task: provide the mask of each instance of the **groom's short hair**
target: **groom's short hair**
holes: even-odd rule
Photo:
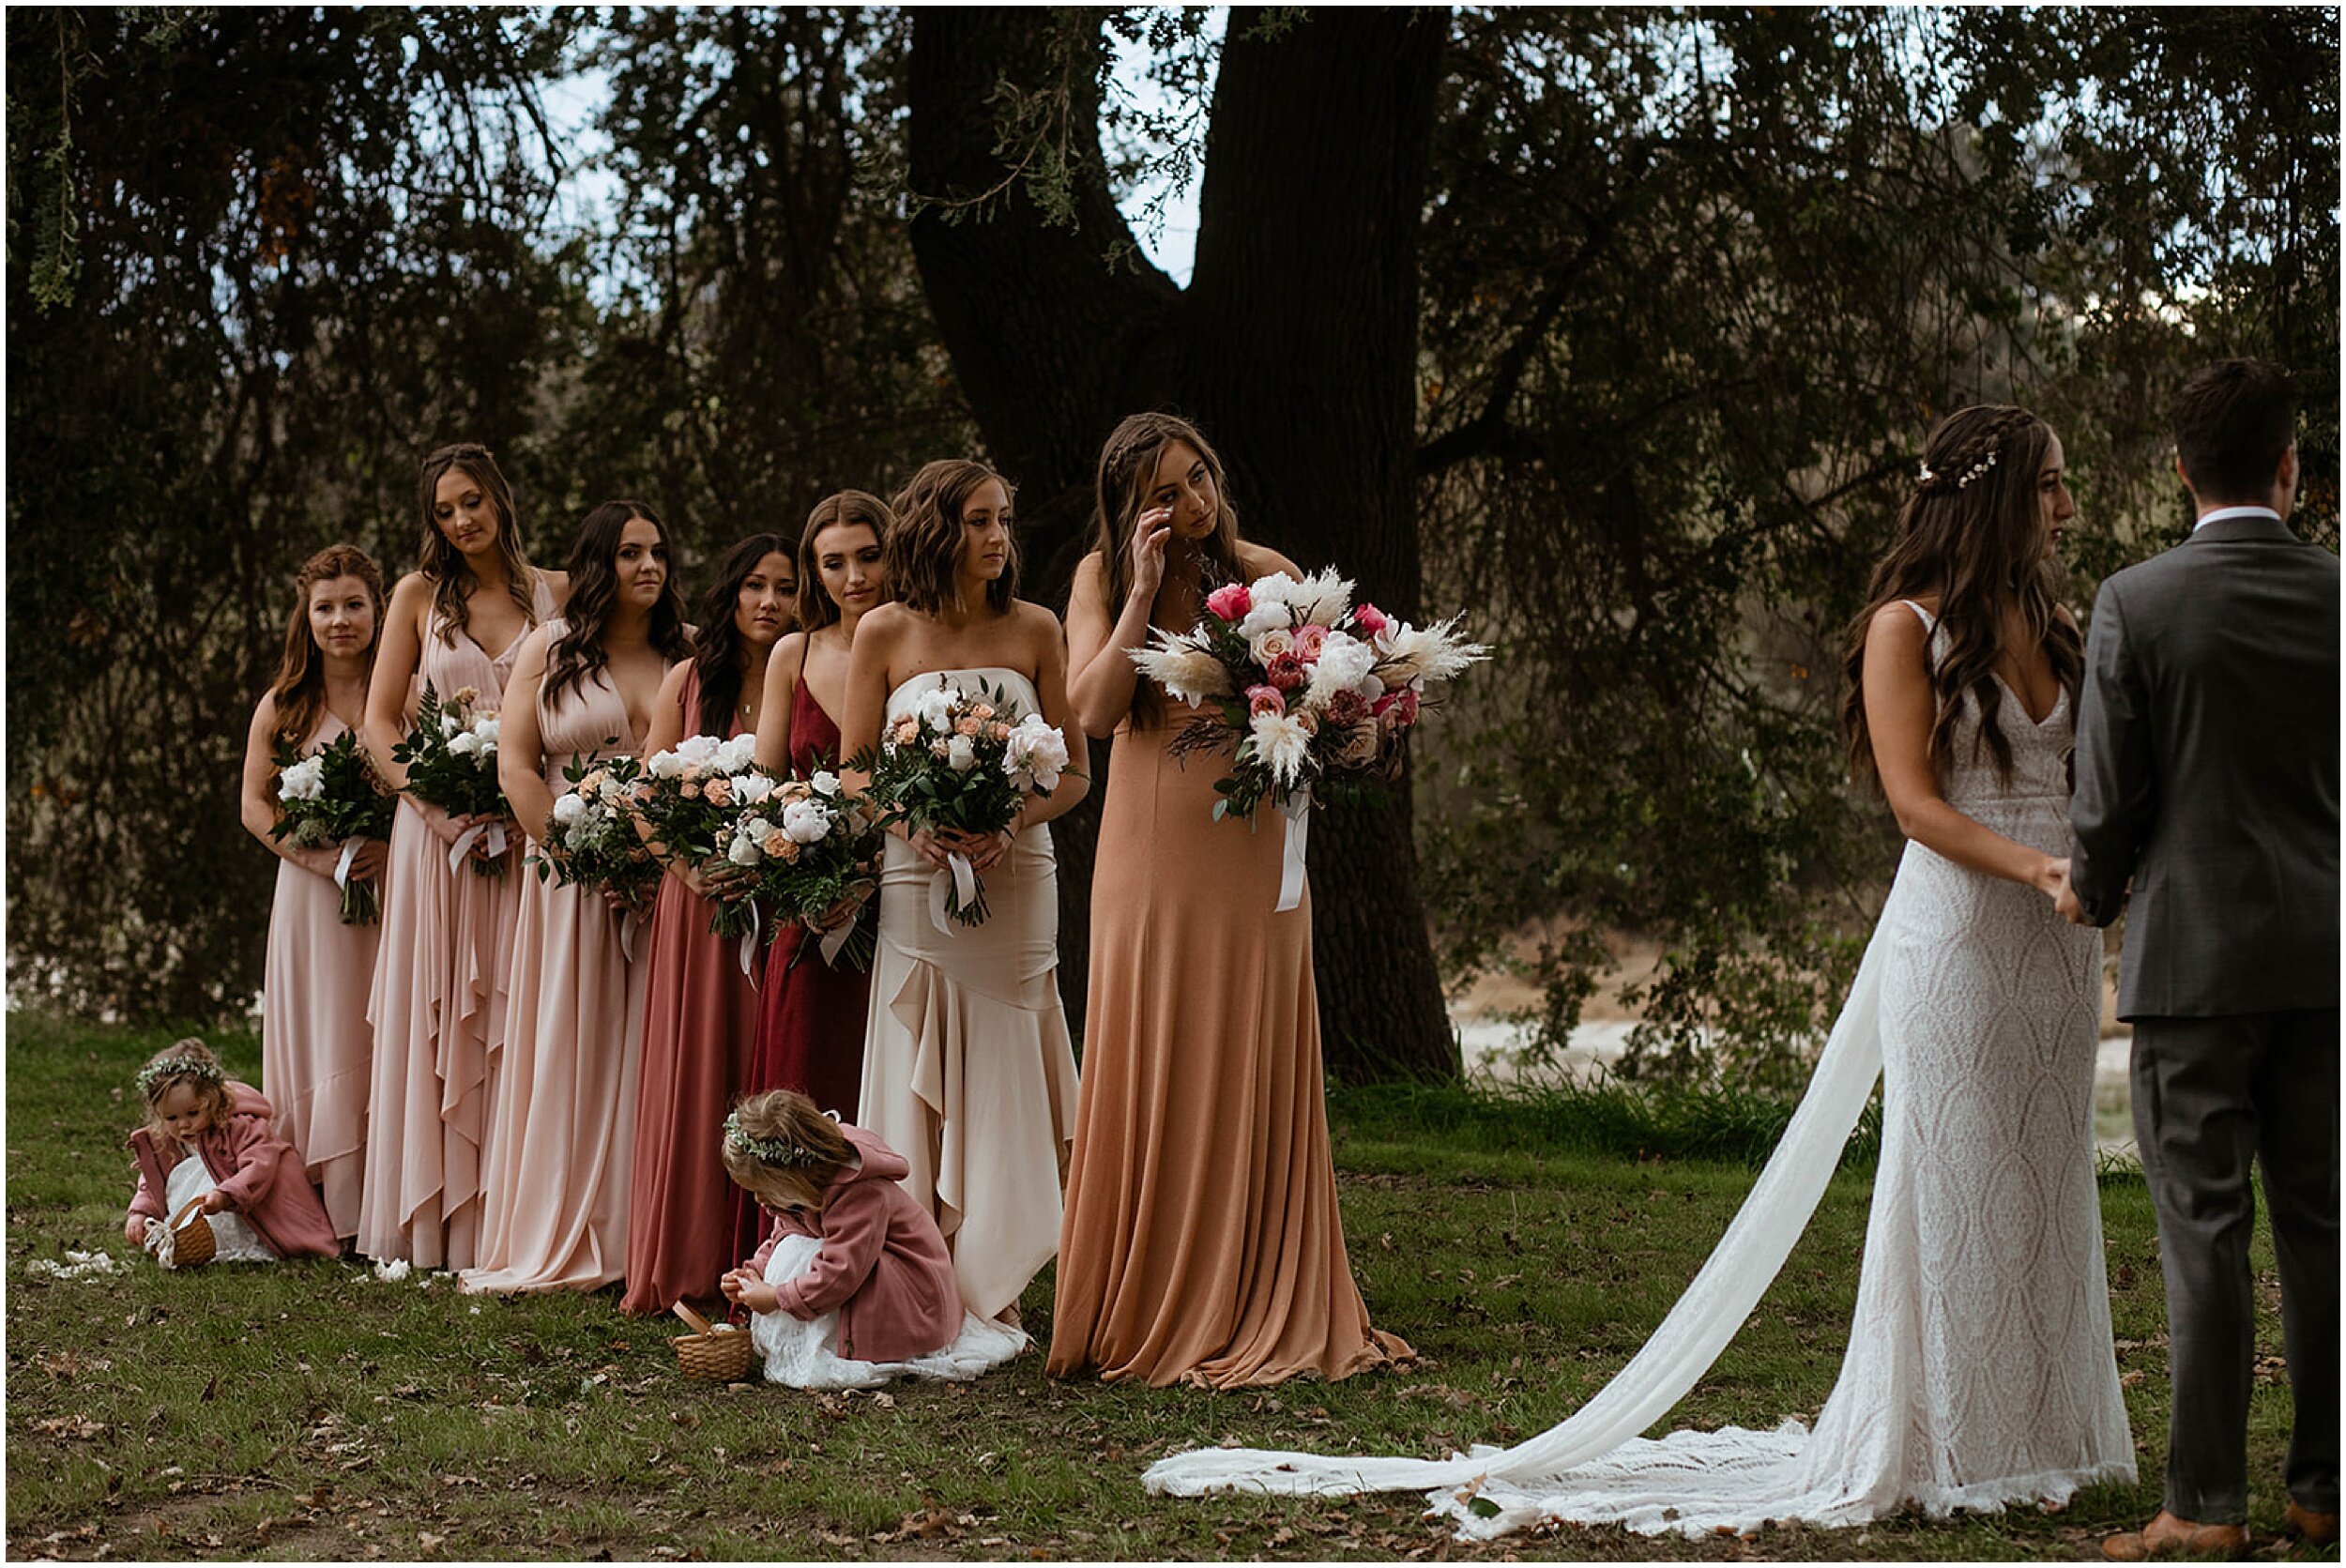
[[[2178,456],[2195,494],[2204,502],[2262,502],[2272,486],[2286,449],[2294,442],[2299,402],[2297,388],[2285,369],[2250,358],[2227,358],[2201,368],[2187,378],[2174,401],[2172,421]]]

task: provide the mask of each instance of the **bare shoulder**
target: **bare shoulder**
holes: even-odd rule
[[[860,618],[853,633],[853,641],[859,646],[868,642],[876,644],[891,643],[899,638],[913,622],[914,613],[900,602],[891,601],[875,607]]]
[[[769,656],[768,665],[769,678],[772,678],[775,672],[795,669],[808,645],[809,633],[794,631],[778,639]]]
[[[566,605],[570,586],[567,571],[548,569],[536,569],[555,601],[558,609]]]
[[[1876,610],[1866,625],[1866,650],[1868,661],[1880,657],[1920,662],[1925,655],[1932,631],[1906,601],[1893,601]]]
[[[678,660],[668,667],[663,677],[658,699],[663,703],[680,703],[684,688],[695,666],[693,659],[688,658]]]
[[[1021,643],[1044,648],[1057,648],[1063,644],[1063,629],[1058,617],[1042,604],[1028,600],[1013,600],[1010,607],[1009,615],[1013,631]]]
[[[405,573],[394,586],[389,603],[390,613],[419,614],[432,598],[434,584],[423,572],[418,571]]]
[[[252,722],[252,730],[257,734],[272,729],[276,725],[279,709],[276,692],[273,686],[263,693],[255,708]]]
[[[1241,540],[1237,546],[1241,564],[1250,579],[1257,578],[1275,572],[1284,572],[1292,577],[1301,578],[1304,573],[1296,563],[1282,554],[1265,545]]]
[[[525,675],[535,677],[542,675],[553,634],[547,625],[541,625],[530,630],[520,644],[514,659],[514,674],[517,678]]]

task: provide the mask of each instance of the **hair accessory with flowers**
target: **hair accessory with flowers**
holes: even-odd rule
[[[135,1076],[135,1087],[143,1097],[150,1097],[158,1085],[184,1076],[213,1084],[224,1083],[224,1072],[217,1062],[188,1055],[176,1055],[160,1058],[145,1065]]]
[[[1956,487],[1958,492],[1967,487],[1973,480],[1983,477],[1996,465],[2000,453],[2000,448],[1990,447],[1980,461],[1957,479]]]
[[[724,1125],[725,1141],[729,1147],[768,1165],[787,1167],[813,1166],[828,1163],[823,1155],[785,1139],[757,1137],[743,1130],[737,1111],[728,1113]]]

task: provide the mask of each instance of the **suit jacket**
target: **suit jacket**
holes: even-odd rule
[[[2338,1006],[2339,559],[2267,516],[2245,516],[2211,522],[2182,545],[2105,580],[2093,609],[2077,732],[2071,880],[2089,919],[2109,925],[2133,883],[2121,966],[2119,1015],[2200,1017]]]

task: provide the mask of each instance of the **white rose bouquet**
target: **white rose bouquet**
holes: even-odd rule
[[[827,933],[820,945],[827,962],[860,971],[869,967],[875,937],[856,912],[876,889],[884,835],[881,811],[871,797],[848,797],[835,773],[820,769],[808,778],[784,781],[761,808],[739,821],[726,852],[730,862],[754,872],[758,895],[777,912],[776,934],[787,919]],[[809,944],[800,943],[792,965],[803,957]]]
[[[335,876],[341,891],[339,920],[343,924],[372,924],[379,921],[379,896],[374,882],[348,876],[352,854],[362,840],[388,838],[396,804],[353,734],[347,732],[306,758],[298,757],[293,746],[281,746],[274,759],[281,771],[278,793],[280,815],[270,833],[296,848],[319,848],[339,844],[345,847]]]
[[[867,750],[849,764],[871,776],[870,793],[888,821],[903,821],[912,829],[984,835],[1003,831],[1014,820],[1027,796],[1048,798],[1068,768],[1070,753],[1063,734],[1036,714],[1020,715],[1006,693],[981,683],[975,694],[949,683],[922,695],[915,709],[885,726],[877,751]],[[975,925],[988,918],[981,880],[957,853],[944,910],[961,924]]]
[[[406,766],[408,793],[453,815],[510,817],[511,808],[499,788],[497,774],[497,716],[474,712],[480,693],[474,688],[462,688],[444,703],[430,681],[425,682],[415,726],[393,751],[393,758]],[[486,858],[470,858],[476,875],[503,875],[507,864],[501,848]],[[501,830],[491,842],[502,844]]]
[[[745,733],[724,741],[708,735],[693,736],[649,758],[638,789],[639,808],[667,860],[696,868],[725,864],[739,824],[765,809],[775,790],[774,781],[754,768],[755,735]],[[747,891],[739,896],[715,896],[710,930],[720,936],[738,937],[754,928],[757,916]]]
[[[1173,743],[1177,754],[1236,743],[1235,770],[1216,784],[1215,817],[1231,813],[1248,820],[1266,798],[1289,808],[1307,798],[1351,799],[1369,798],[1399,764],[1403,738],[1419,719],[1423,693],[1488,656],[1487,647],[1463,640],[1456,616],[1424,630],[1387,617],[1371,603],[1352,603],[1353,584],[1332,570],[1297,580],[1282,571],[1212,591],[1197,626],[1189,632],[1151,632],[1150,647],[1132,652],[1138,669],[1179,701],[1213,709],[1192,721]]]
[[[642,765],[632,756],[622,755],[597,762],[576,758],[563,769],[569,787],[556,798],[552,810],[551,841],[529,858],[541,881],[552,874],[562,885],[581,885],[610,892],[632,911],[647,907],[663,869],[634,827]]]

